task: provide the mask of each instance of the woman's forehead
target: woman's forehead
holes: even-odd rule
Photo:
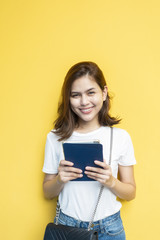
[[[99,87],[99,86],[95,80],[87,75],[88,76],[84,76],[75,80],[72,84],[71,87],[71,91],[79,91],[83,90],[84,91],[90,89],[100,88]]]

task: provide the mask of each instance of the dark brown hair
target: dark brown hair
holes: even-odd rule
[[[55,129],[54,133],[60,137],[59,141],[65,140],[69,138],[72,134],[74,130],[78,125],[78,118],[76,114],[71,110],[70,103],[70,94],[72,83],[77,79],[88,74],[91,78],[95,80],[101,89],[103,90],[106,85],[106,82],[103,73],[99,67],[94,62],[90,62],[87,61],[78,63],[71,67],[65,77],[62,89],[61,95],[61,99],[59,103],[58,110],[58,116],[54,123],[55,123]],[[110,97],[108,93],[107,96],[106,101],[103,102],[103,105],[99,113],[99,122],[101,126],[113,126],[114,124],[118,124],[121,120],[117,118],[109,116],[110,102]]]

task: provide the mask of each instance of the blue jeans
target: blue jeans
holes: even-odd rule
[[[108,217],[98,221],[93,222],[94,225],[92,229],[93,229],[98,232],[98,239],[101,240],[126,240],[125,233],[122,221],[120,215],[120,211]],[[82,228],[86,228],[87,230],[89,222],[85,222],[78,220],[66,215],[60,211],[59,219],[58,220],[58,224]],[[54,221],[55,223],[55,220]]]

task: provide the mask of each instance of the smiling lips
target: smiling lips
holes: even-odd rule
[[[92,111],[93,107],[89,107],[91,108],[81,108],[80,111],[84,114],[88,114]]]

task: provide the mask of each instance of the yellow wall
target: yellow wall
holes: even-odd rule
[[[126,230],[128,240],[141,240],[158,239],[160,234],[159,221],[160,183],[159,185],[160,151],[159,141],[160,137],[159,125],[160,117],[160,28],[160,5],[159,0],[111,0],[70,0],[66,1],[50,0],[45,1],[37,0],[22,1],[18,0],[1,0],[0,7],[0,56],[0,84],[0,112],[1,116],[0,133],[1,138],[0,143],[1,148],[0,179],[1,186],[0,211],[0,239],[27,240],[43,239],[45,225],[52,220],[55,213],[55,200],[49,201],[44,199],[42,189],[43,174],[42,170],[45,142],[47,133],[52,129],[52,124],[55,117],[58,99],[64,76],[69,67],[78,61],[87,60],[95,61],[102,68],[107,79],[109,88],[114,96],[112,113],[119,115],[124,119],[120,126],[130,133],[134,145],[136,158],[138,163],[135,168],[135,173],[137,184],[137,198],[129,203],[123,201],[122,215]]]

